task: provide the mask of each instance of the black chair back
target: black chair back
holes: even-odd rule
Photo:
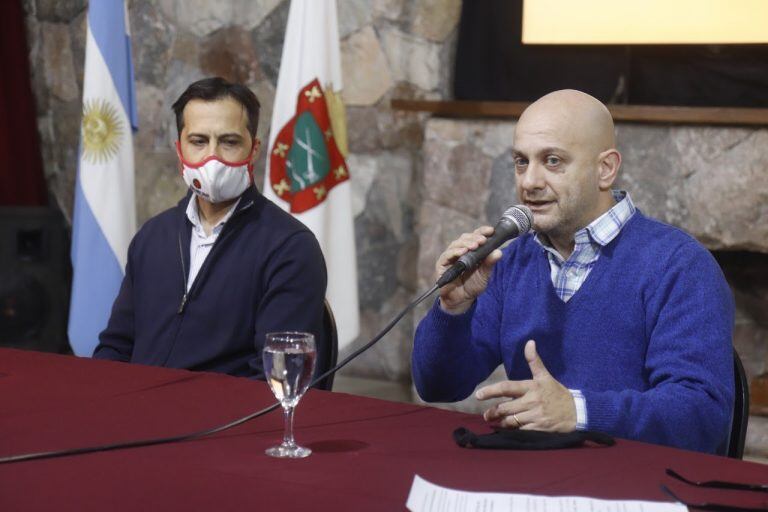
[[[335,319],[330,305],[326,299],[324,305],[323,320],[322,325],[324,341],[327,346],[328,354],[328,358],[318,356],[318,366],[315,371],[315,375],[320,375],[332,368],[337,364],[338,354],[338,334]],[[316,384],[314,388],[331,391],[333,384],[335,374],[332,374]]]
[[[735,384],[735,401],[727,456],[731,458],[741,459],[743,456],[747,427],[749,416],[749,389],[746,374],[740,358],[734,347],[733,353]]]

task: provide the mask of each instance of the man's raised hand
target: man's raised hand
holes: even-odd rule
[[[502,397],[513,399],[496,404],[486,410],[483,416],[486,421],[503,427],[558,432],[572,432],[576,426],[576,410],[574,400],[569,390],[553,378],[538,355],[534,340],[529,340],[525,347],[524,353],[532,374],[532,379],[523,381],[506,381],[483,387],[476,392],[476,398],[483,400]]]

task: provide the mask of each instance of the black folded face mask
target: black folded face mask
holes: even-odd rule
[[[478,435],[461,426],[453,432],[453,438],[459,446],[467,448],[494,449],[525,450],[545,450],[571,448],[585,446],[588,442],[604,446],[614,446],[615,440],[610,436],[599,432],[585,431],[576,431],[568,433],[556,433],[539,431],[497,428],[494,433]]]

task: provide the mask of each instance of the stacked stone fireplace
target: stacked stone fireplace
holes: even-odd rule
[[[630,191],[634,201],[645,213],[686,230],[711,250],[720,264],[734,292],[737,308],[734,344],[741,357],[754,392],[747,444],[748,454],[768,456],[768,416],[768,404],[762,376],[767,373],[768,353],[768,130],[760,128],[668,126],[624,123],[617,126],[619,148],[624,158],[618,187]],[[480,224],[495,222],[506,207],[516,202],[511,150],[515,121],[486,121],[433,118],[426,123],[420,193],[422,199],[416,227],[420,244],[418,264],[419,289],[431,282],[434,262],[444,247],[461,232],[472,230]],[[471,399],[451,407],[467,411],[478,411],[482,408]],[[492,375],[491,380],[504,378],[500,372]]]

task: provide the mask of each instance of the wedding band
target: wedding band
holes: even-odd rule
[[[515,414],[513,412],[512,417],[512,418],[516,423],[517,424],[516,428],[518,428],[522,427],[522,424]]]

